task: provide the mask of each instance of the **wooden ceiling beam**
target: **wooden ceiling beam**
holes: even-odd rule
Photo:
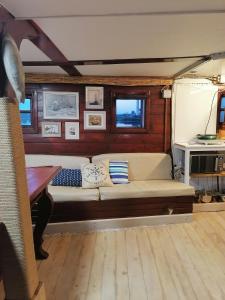
[[[68,75],[73,76],[81,76],[81,74],[74,66],[74,65],[69,62],[63,54],[50,39],[34,21],[30,20],[16,20],[14,16],[7,11],[1,4],[0,7],[0,32],[4,31],[9,33],[14,39],[19,49],[21,43],[23,39],[28,39],[44,53],[51,59],[53,63],[65,70]]]
[[[34,21],[30,20],[31,21],[28,21],[33,28],[38,32],[38,36],[35,38],[31,39],[31,42],[40,49],[49,57],[50,57],[52,61],[55,65],[60,67],[65,70],[68,75],[73,76],[81,76],[81,73],[75,68],[73,64],[70,63],[63,54],[56,46],[51,40],[42,30]]]
[[[151,58],[140,58],[120,59],[111,59],[91,60],[72,60],[68,61],[70,64],[75,65],[105,65],[124,64],[128,64],[149,63],[157,63],[174,62],[178,62],[183,60],[194,59],[200,59],[204,58],[204,54],[199,56],[195,56],[175,57],[171,57]],[[57,62],[49,61],[24,61],[23,64],[25,66],[58,66]]]
[[[30,73],[26,73],[26,83],[49,84],[47,83],[78,84],[102,85],[121,86],[149,86],[166,85],[170,85],[174,82],[171,78],[165,77],[161,77],[139,76],[72,76],[57,74],[50,74]]]

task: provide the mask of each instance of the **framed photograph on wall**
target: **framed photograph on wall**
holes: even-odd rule
[[[104,111],[84,111],[84,129],[89,130],[105,130],[106,128],[106,112]]]
[[[79,122],[65,122],[65,139],[68,140],[79,140]]]
[[[85,90],[85,95],[86,109],[103,109],[104,107],[104,89],[103,87],[91,86],[87,86]]]
[[[43,111],[44,119],[71,119],[78,120],[79,118],[79,93],[77,92],[63,92],[45,91],[47,92],[43,92]]]
[[[61,137],[61,122],[42,122],[42,137]]]

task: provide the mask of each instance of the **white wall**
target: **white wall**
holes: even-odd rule
[[[173,143],[178,142],[188,142],[192,140],[197,134],[204,134],[207,123],[209,116],[213,97],[215,94],[213,105],[212,113],[207,132],[208,133],[216,134],[217,101],[217,95],[218,87],[214,86],[209,80],[203,79],[181,79],[175,81],[173,88],[172,103],[172,139]]]

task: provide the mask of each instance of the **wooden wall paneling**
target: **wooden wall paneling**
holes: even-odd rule
[[[146,90],[150,91],[149,109],[148,118],[150,123],[148,132],[142,133],[117,133],[111,132],[111,112],[112,108],[111,101],[111,97],[112,89],[117,90],[127,90],[127,87],[118,87],[104,86],[104,110],[107,115],[107,130],[99,131],[84,130],[83,125],[83,113],[85,109],[85,85],[63,84],[27,84],[28,91],[35,91],[37,95],[38,133],[34,134],[24,134],[25,149],[26,153],[61,154],[91,156],[97,154],[111,152],[163,152],[170,148],[170,116],[171,112],[169,102],[167,105],[167,112],[165,117],[165,99],[161,99],[161,90],[162,86],[140,87],[129,87],[129,89],[138,90]],[[80,140],[65,140],[64,135],[64,127],[66,120],[56,120],[62,123],[62,138],[43,138],[41,135],[41,123],[43,120],[43,91],[64,91],[79,92],[80,114],[80,119],[75,121],[79,122],[80,126]],[[165,118],[167,126],[165,127]]]

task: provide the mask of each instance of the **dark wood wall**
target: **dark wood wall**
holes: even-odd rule
[[[85,85],[61,84],[27,84],[27,90],[34,93],[35,109],[38,128],[36,133],[24,133],[25,149],[26,153],[58,154],[85,155],[89,156],[102,153],[119,152],[166,152],[170,150],[171,118],[171,99],[166,100],[161,98],[161,92],[162,86],[138,87],[126,87],[104,86],[104,110],[106,111],[107,127],[106,131],[87,131],[83,129],[83,112],[85,109]],[[64,135],[64,124],[66,120],[53,120],[62,122],[62,138],[47,138],[41,136],[41,123],[43,120],[43,90],[50,91],[62,91],[79,92],[80,114],[80,140],[65,140]],[[115,133],[111,132],[112,104],[111,94],[115,89],[123,91],[130,91],[133,89],[143,89],[151,93],[148,99],[149,111],[147,117],[149,124],[149,128],[147,132],[143,133]]]

